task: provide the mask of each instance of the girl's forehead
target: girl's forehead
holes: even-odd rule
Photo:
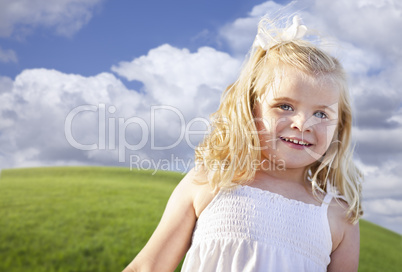
[[[338,101],[340,96],[339,87],[334,81],[332,77],[328,75],[310,75],[292,68],[288,69],[276,69],[273,79],[262,94],[260,98],[267,99],[273,99],[286,96],[305,96],[324,97],[331,100]]]

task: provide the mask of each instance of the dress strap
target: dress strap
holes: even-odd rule
[[[331,193],[327,193],[325,196],[321,205],[321,208],[326,212],[330,203],[331,203],[333,196],[333,194]]]

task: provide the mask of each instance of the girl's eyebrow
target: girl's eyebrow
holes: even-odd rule
[[[291,103],[297,103],[297,101],[291,98],[287,97],[275,97],[272,99],[279,102],[280,101],[287,101]]]
[[[298,102],[298,101],[288,97],[274,97],[272,100],[279,102],[284,101],[289,102],[293,104],[297,104]],[[329,106],[325,105],[317,105],[316,108],[323,109],[327,110],[335,114],[336,112],[332,107],[332,105]]]
[[[320,107],[318,108],[324,109],[333,113],[336,114],[336,112],[331,106],[321,105],[317,107]]]

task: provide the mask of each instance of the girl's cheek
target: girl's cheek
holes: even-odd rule
[[[321,142],[321,145],[325,146],[327,149],[331,143],[331,142],[333,139],[336,127],[336,126],[321,125],[320,127],[319,125],[316,131],[319,138]]]

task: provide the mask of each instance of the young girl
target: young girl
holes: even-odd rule
[[[338,61],[302,38],[307,30],[296,15],[290,27],[279,29],[266,19],[261,20],[254,48],[237,81],[225,91],[219,109],[213,116],[213,132],[205,138],[196,150],[197,166],[189,172],[173,192],[160,223],[148,243],[124,271],[173,271],[186,253],[182,271],[229,271],[233,272],[262,271],[357,271],[359,255],[359,229],[358,220],[362,213],[360,202],[361,174],[351,160],[352,154],[350,147],[352,121],[350,101],[344,72]]]

